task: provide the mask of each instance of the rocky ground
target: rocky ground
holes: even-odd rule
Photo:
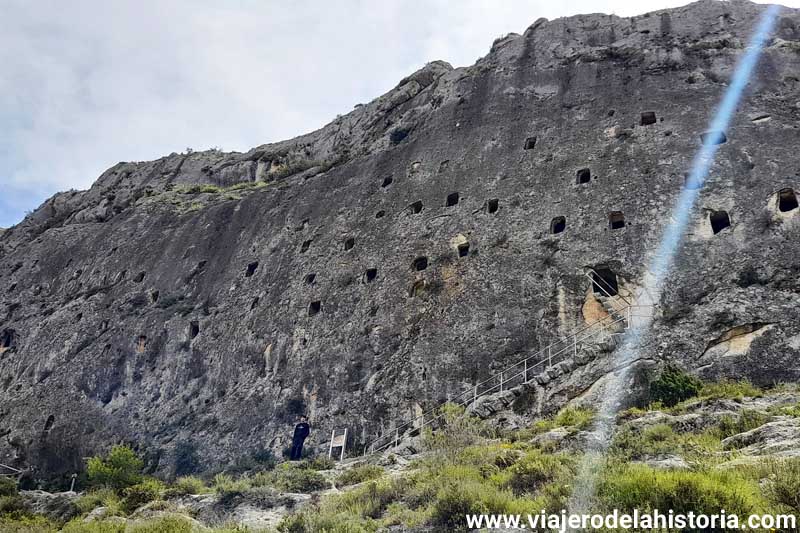
[[[119,499],[102,492],[52,494],[40,491],[21,491],[20,496],[28,515],[48,518],[35,526],[5,519],[3,532],[55,532],[65,522],[64,532],[234,531],[335,532],[463,530],[458,518],[463,512],[531,512],[564,504],[585,446],[592,438],[592,409],[575,404],[527,427],[505,430],[497,424],[462,415],[450,417],[437,433],[406,442],[387,454],[332,464],[325,461],[305,462],[303,478],[287,478],[251,471],[234,480],[222,474],[209,483],[177,481],[143,504],[125,513]],[[706,383],[696,396],[668,408],[656,403],[622,412],[598,484],[597,509],[626,503],[612,500],[617,492],[638,494],[637,509],[651,508],[666,497],[673,507],[686,506],[699,513],[705,506],[724,505],[729,512],[764,511],[800,514],[800,502],[786,497],[786,490],[800,489],[800,389],[787,385],[763,391],[745,383]],[[692,493],[691,487],[702,489],[702,499],[675,495]],[[295,483],[298,490],[285,491],[286,483]],[[636,492],[643,481],[648,485],[643,492]],[[285,464],[273,472],[286,471]]]

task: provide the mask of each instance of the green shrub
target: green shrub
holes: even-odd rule
[[[250,487],[248,480],[242,479],[234,480],[229,474],[218,474],[214,477],[213,484],[213,488],[215,492],[223,498],[228,498],[246,492]]]
[[[800,515],[800,459],[796,458],[777,460],[768,463],[768,469],[769,475],[768,480],[765,486],[765,495],[770,501],[779,507],[787,510],[796,515]]]
[[[186,495],[203,494],[209,492],[209,489],[201,479],[193,476],[185,476],[177,479],[165,492],[165,497],[172,498]]]
[[[0,516],[8,518],[14,518],[19,519],[27,516],[30,514],[23,499],[18,495],[11,496],[0,496]]]
[[[763,391],[746,380],[736,381],[723,381],[704,384],[700,392],[700,396],[706,399],[725,399],[740,400],[745,397],[759,398],[763,396]]]
[[[22,516],[24,517],[10,518],[0,517],[0,530],[3,533],[55,533],[59,531],[59,527],[42,516]]]
[[[466,414],[463,406],[447,403],[439,409],[439,420],[440,426],[435,433],[427,429],[423,435],[423,445],[428,449],[450,460],[454,460],[460,451],[469,446],[478,442],[481,436],[486,434],[486,427],[482,420]]]
[[[555,425],[565,427],[573,427],[580,430],[587,429],[591,424],[594,418],[594,411],[589,408],[581,406],[576,407],[567,407],[558,412],[554,420]]]
[[[459,483],[453,483],[442,486],[437,493],[432,508],[431,521],[433,525],[442,527],[449,531],[466,531],[465,514],[482,514],[487,513],[496,514],[509,513],[512,508],[511,504],[514,498],[510,491],[499,489],[486,483],[465,480]]]
[[[13,496],[17,494],[17,484],[16,480],[10,477],[2,476],[4,477],[0,477],[0,496]]]
[[[186,518],[178,516],[170,516],[148,521],[140,524],[133,524],[129,525],[124,529],[125,533],[192,533],[193,529],[191,522]]]
[[[598,483],[596,493],[599,500],[599,511],[618,509],[622,512],[631,512],[635,509],[642,511],[657,509],[662,511],[671,510],[677,513],[695,513],[712,514],[724,509],[727,513],[742,516],[756,513],[765,509],[765,502],[760,496],[757,483],[747,479],[732,471],[711,470],[700,472],[655,469],[642,465],[624,464],[604,470]]]
[[[280,490],[285,492],[308,493],[328,488],[328,483],[323,475],[313,470],[289,463],[284,463],[274,470],[274,486]]]
[[[344,486],[353,485],[378,478],[382,476],[384,472],[381,467],[374,465],[363,464],[347,470],[338,475],[335,481],[337,486]]]
[[[113,489],[107,488],[100,488],[83,494],[76,499],[75,503],[81,513],[85,514],[90,512],[97,507],[106,507],[109,511],[110,515],[114,515],[121,514],[122,510],[121,500],[119,496]]]
[[[770,416],[753,410],[742,410],[737,416],[728,415],[724,415],[720,420],[717,426],[716,431],[720,438],[723,439],[737,434],[746,432],[761,426],[770,420]]]
[[[515,494],[532,493],[536,492],[544,485],[556,479],[568,479],[573,473],[575,467],[573,458],[563,454],[548,454],[535,450],[527,454],[509,468],[510,477],[506,485],[513,490]]]
[[[650,402],[659,402],[668,407],[672,407],[685,400],[697,396],[703,385],[699,379],[686,373],[679,368],[670,364],[665,367],[658,378],[650,383]]]
[[[106,521],[97,521],[85,523],[82,518],[75,518],[66,524],[60,533],[125,533],[126,529],[125,523],[121,523]]]
[[[131,513],[143,505],[156,500],[160,498],[164,487],[163,483],[155,479],[146,479],[140,483],[125,488],[123,492],[124,496],[122,503],[122,509],[127,513]]]
[[[120,490],[141,482],[143,462],[130,447],[123,445],[118,445],[113,447],[105,457],[95,456],[88,459],[87,464],[87,470],[89,482],[92,486],[105,486]]]
[[[657,424],[638,431],[628,428],[624,428],[617,432],[614,438],[611,450],[612,454],[621,459],[627,460],[676,454],[680,454],[690,458],[704,458],[711,452],[720,450],[720,438],[714,431],[696,434],[690,433],[676,433],[671,426],[664,424]]]
[[[300,467],[304,468],[308,468],[314,470],[330,470],[334,468],[336,464],[334,460],[326,456],[319,456],[309,459],[305,459],[300,463]]]

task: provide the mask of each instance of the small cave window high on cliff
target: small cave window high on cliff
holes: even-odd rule
[[[784,212],[791,211],[798,208],[798,200],[792,188],[786,188],[779,191],[778,196],[778,207],[779,211]]]
[[[344,250],[346,251],[350,250],[354,247],[355,241],[356,240],[352,237],[348,237],[344,242]]]
[[[145,351],[147,344],[147,338],[145,335],[141,335],[137,338],[136,347],[136,352],[138,353],[142,353]]]
[[[655,112],[651,111],[643,112],[641,114],[640,126],[645,126],[655,124],[657,120]]]
[[[8,351],[15,348],[16,340],[16,335],[14,330],[10,329],[5,329],[0,336],[0,352]]]
[[[531,136],[527,138],[526,139],[524,147],[525,150],[529,150],[534,149],[535,146],[537,141],[537,137],[535,136]]]
[[[409,208],[412,214],[420,214],[423,209],[423,205],[422,201],[417,201],[409,205]]]
[[[590,182],[591,178],[591,173],[589,168],[584,168],[577,171],[576,176],[576,184],[586,184]]]
[[[384,188],[389,187],[393,182],[393,178],[392,176],[388,176],[384,178],[381,187]]]
[[[144,279],[146,275],[146,272],[142,271],[141,271],[134,277],[133,281],[136,283],[141,283]]]
[[[308,316],[314,316],[320,313],[322,307],[321,305],[321,301],[314,301],[309,304],[308,311]]]
[[[460,244],[457,247],[459,257],[466,257],[469,253],[470,248],[470,244],[468,242]]]
[[[259,265],[260,264],[256,261],[251,263],[247,265],[247,268],[245,273],[245,277],[252,277]]]
[[[375,218],[378,219],[383,218],[385,215],[385,211],[381,210],[376,213]]]
[[[486,209],[487,213],[492,214],[496,214],[499,209],[499,199],[491,199],[487,201],[486,205]]]
[[[624,214],[620,211],[614,211],[609,214],[609,227],[613,230],[617,229],[621,229],[625,227],[625,223]]]
[[[710,213],[709,218],[713,233],[716,234],[723,230],[731,225],[730,218],[726,211],[714,211]]]
[[[452,207],[458,204],[460,199],[459,194],[458,192],[454,192],[450,194],[449,194],[446,199],[446,207]]]
[[[189,338],[192,339],[196,338],[200,331],[199,322],[197,321],[191,321],[188,328]]]
[[[618,283],[616,274],[613,271],[606,267],[596,267],[592,273],[592,287],[593,293],[602,296],[616,296],[618,293]]]
[[[374,281],[377,277],[378,272],[376,268],[370,268],[365,271],[365,273],[364,278],[366,283],[370,283]]]
[[[50,414],[47,418],[43,429],[44,433],[48,433],[52,428],[54,424],[55,420],[55,419],[54,415]]]
[[[704,144],[708,143],[717,145],[722,144],[727,142],[727,138],[725,133],[721,131],[706,131],[701,134],[701,143]]]
[[[311,285],[314,284],[316,278],[316,274],[314,273],[310,273],[305,276],[304,280],[307,285]]]
[[[312,240],[310,239],[305,241],[304,241],[301,246],[300,253],[305,253],[309,248],[312,242]]]
[[[424,255],[419,257],[415,258],[412,264],[412,268],[417,271],[421,271],[425,270],[428,266],[428,259]]]
[[[556,234],[560,233],[564,231],[566,227],[566,220],[564,216],[559,216],[552,219],[550,227],[550,234]]]

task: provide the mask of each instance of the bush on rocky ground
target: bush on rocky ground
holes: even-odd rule
[[[649,396],[650,402],[658,402],[668,407],[672,407],[683,401],[691,398],[697,396],[703,385],[702,381],[695,377],[688,374],[676,366],[670,364],[664,368],[658,378],[650,383],[650,387]]]
[[[378,478],[382,476],[384,472],[382,468],[375,465],[363,464],[347,469],[336,477],[335,482],[336,486],[344,486],[353,485]]]
[[[88,479],[92,486],[103,486],[112,488],[119,491],[142,481],[143,462],[130,447],[123,445],[116,445],[104,456],[95,456],[88,459],[87,464]]]

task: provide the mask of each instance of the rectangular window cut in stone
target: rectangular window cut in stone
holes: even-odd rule
[[[450,194],[449,194],[446,199],[446,207],[451,207],[457,205],[459,202],[459,194],[458,192],[454,192]]]
[[[469,254],[470,246],[468,242],[467,243],[463,243],[458,245],[457,248],[459,257],[465,257]]]
[[[489,214],[495,214],[499,209],[499,199],[492,199],[488,200],[486,205],[486,209]]]
[[[640,124],[643,126],[655,124],[657,120],[655,112],[651,111],[641,112],[641,119]]]
[[[783,212],[787,212],[798,208],[798,201],[796,196],[794,192],[791,188],[786,188],[779,191],[778,196],[778,205],[779,211]]]
[[[560,216],[552,219],[550,229],[551,234],[556,234],[560,233],[564,231],[566,227],[566,220],[564,216]]]
[[[609,223],[610,229],[614,230],[617,229],[621,229],[625,227],[625,221],[623,213],[619,211],[615,211],[610,213],[609,218]]]
[[[251,277],[255,272],[259,265],[260,264],[256,261],[249,264],[248,265],[246,270],[245,277]]]
[[[321,301],[314,301],[309,304],[308,311],[308,316],[314,316],[321,312]]]
[[[364,278],[366,283],[370,283],[376,279],[377,275],[377,268],[370,268],[366,270]]]
[[[530,150],[534,148],[536,144],[537,140],[537,136],[531,136],[527,138],[526,139],[524,147],[525,150]]]
[[[591,173],[589,168],[584,168],[577,171],[576,176],[576,184],[585,184],[590,182],[591,178]]]
[[[422,201],[417,201],[409,205],[409,208],[412,214],[419,214],[422,210],[423,209],[423,205]]]

